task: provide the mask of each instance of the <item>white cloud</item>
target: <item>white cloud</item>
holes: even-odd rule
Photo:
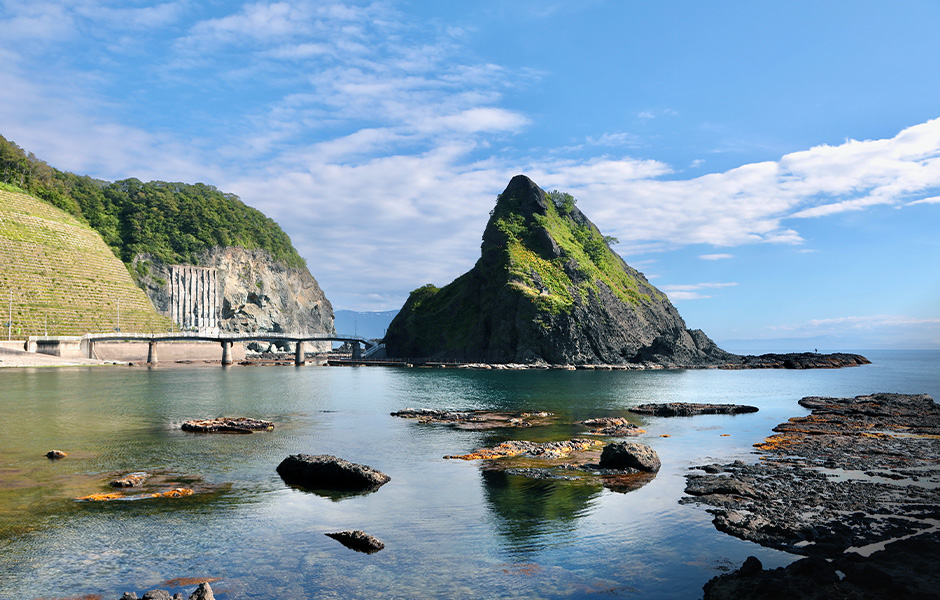
[[[710,254],[700,255],[699,258],[703,260],[714,261],[734,258],[734,254],[721,253],[717,254]]]
[[[694,284],[679,284],[656,286],[662,291],[672,300],[691,300],[712,298],[711,295],[701,293],[701,290],[718,289],[737,286],[738,282],[705,282]]]
[[[940,348],[940,318],[927,318],[898,315],[869,315],[816,319],[799,323],[774,326],[765,329],[768,339],[782,335],[787,338],[828,338],[832,340],[849,340],[856,348],[872,348],[891,347],[911,349],[920,348]]]

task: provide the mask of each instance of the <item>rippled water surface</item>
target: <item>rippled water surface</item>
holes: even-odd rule
[[[834,371],[782,371],[517,372],[379,368],[253,367],[40,369],[0,371],[0,402],[5,423],[0,433],[0,597],[13,599],[62,598],[97,594],[106,599],[159,587],[189,593],[195,584],[174,587],[174,578],[213,578],[217,598],[596,598],[697,598],[706,580],[756,554],[768,568],[787,564],[793,557],[715,532],[705,509],[678,504],[689,465],[752,458],[751,445],[769,435],[775,424],[805,412],[796,402],[806,395],[851,396],[880,391],[940,394],[939,352],[869,352],[874,365]],[[512,438],[539,441],[566,439],[584,431],[570,423],[592,417],[624,415],[648,430],[639,440],[656,448],[664,466],[652,483],[624,494],[587,482],[541,481],[482,471],[479,463],[442,459]],[[377,468],[393,478],[374,494],[329,498],[285,486],[274,469],[285,456],[298,452],[335,455]],[[389,412],[408,407],[552,411],[560,422],[552,427],[484,432],[463,431],[391,417]],[[135,470],[190,484],[200,492],[190,498],[97,503],[74,501],[78,497],[105,490],[110,478]],[[761,407],[755,414],[664,419],[630,416],[626,409],[641,402],[743,402]],[[275,430],[247,435],[198,435],[179,430],[182,420],[217,416],[248,416],[275,421]],[[384,541],[386,549],[371,556],[350,551],[323,533],[360,528]],[[70,454],[55,463],[42,456],[54,447]]]

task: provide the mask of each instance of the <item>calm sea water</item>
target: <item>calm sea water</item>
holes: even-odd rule
[[[874,365],[841,370],[791,371],[508,372],[377,368],[119,368],[0,370],[0,405],[5,423],[0,433],[0,597],[11,599],[62,598],[98,594],[107,599],[159,587],[188,593],[195,587],[166,585],[176,578],[214,578],[217,598],[683,598],[701,598],[701,586],[710,578],[756,554],[768,568],[788,564],[794,557],[716,532],[704,508],[678,505],[689,465],[752,458],[752,446],[788,417],[806,413],[796,402],[806,395],[850,396],[881,391],[940,394],[940,352],[867,352]],[[542,481],[482,472],[478,463],[442,459],[511,438],[539,441],[566,439],[584,430],[565,424],[596,416],[628,416],[648,431],[639,439],[657,449],[664,466],[652,483],[629,493],[613,492],[593,483]],[[321,496],[286,487],[274,470],[283,457],[298,452],[335,455],[388,472],[393,479],[376,493],[343,498]],[[558,427],[469,433],[391,417],[388,412],[408,407],[550,411],[560,416]],[[98,491],[115,475],[132,471],[163,472],[200,479],[212,492],[185,499],[97,503],[76,502],[74,498]],[[761,407],[757,414],[666,419],[631,417],[626,409],[641,402],[741,402]],[[180,431],[180,421],[212,416],[250,416],[275,421],[276,430],[249,435],[196,435]],[[360,528],[385,541],[386,549],[372,556],[350,551],[323,533]],[[66,459],[52,463],[42,456],[52,447],[70,453]]]

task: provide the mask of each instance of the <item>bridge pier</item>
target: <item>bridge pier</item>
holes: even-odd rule
[[[148,349],[147,364],[153,366],[157,365],[156,341],[151,340],[148,344]]]
[[[221,340],[222,350],[222,359],[221,364],[225,366],[233,364],[231,347],[232,349],[232,341]]]
[[[362,358],[362,350],[359,342],[352,342],[352,359],[358,360]]]
[[[305,356],[304,343],[303,341],[297,341],[295,349],[295,366],[302,366],[306,364]]]

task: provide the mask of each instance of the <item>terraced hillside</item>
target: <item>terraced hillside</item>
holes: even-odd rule
[[[143,291],[135,286],[124,264],[115,256],[96,231],[64,212],[27,194],[12,191],[4,185],[0,190],[0,324],[0,337],[6,339],[12,291],[12,332],[14,339],[23,339],[30,335],[79,335],[84,333],[110,331],[119,326],[124,331],[146,332],[167,330],[172,324],[169,319],[158,314]]]

